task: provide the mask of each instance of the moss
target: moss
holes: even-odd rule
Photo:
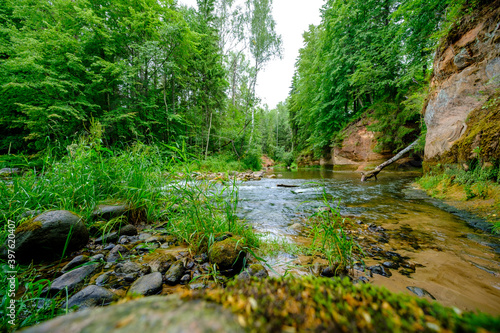
[[[32,221],[35,219],[31,219],[19,225],[16,229],[16,234],[18,233],[32,231],[39,229],[42,227],[42,222],[38,221]]]
[[[187,292],[183,297],[190,298],[202,298],[225,306],[238,315],[238,321],[250,332],[278,332],[282,331],[317,332],[413,332],[446,331],[473,332],[487,330],[497,331],[500,324],[500,319],[486,315],[467,312],[461,313],[450,308],[446,308],[435,302],[431,303],[426,300],[403,294],[394,294],[383,288],[368,284],[354,285],[347,280],[307,277],[302,278],[274,279],[244,281],[239,280],[229,283],[226,289],[221,288],[199,292]]]

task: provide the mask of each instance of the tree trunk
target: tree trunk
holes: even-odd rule
[[[402,150],[397,154],[393,157],[385,162],[377,166],[374,170],[366,172],[361,172],[362,178],[361,176],[361,181],[364,181],[372,177],[376,178],[377,180],[377,175],[382,169],[391,164],[399,159],[406,153],[412,149],[416,146],[419,140],[420,139],[417,139],[411,144],[407,147]]]
[[[207,142],[205,154],[205,159],[207,158],[209,145],[210,137],[211,128],[212,124],[212,111],[210,114],[210,118],[208,131]]]

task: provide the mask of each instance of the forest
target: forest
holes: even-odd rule
[[[222,152],[239,161],[246,156],[265,154],[289,165],[300,153],[312,151],[318,156],[335,141],[343,126],[367,112],[379,121],[373,128],[380,134],[381,149],[397,150],[426,131],[419,116],[432,67],[432,59],[438,40],[458,17],[461,7],[474,5],[461,1],[442,0],[366,1],[328,1],[323,5],[321,23],[303,34],[305,46],[300,52],[289,98],[273,111],[260,103],[254,89],[260,73],[269,61],[281,55],[281,38],[276,33],[269,0],[236,2],[232,0],[198,1],[198,9],[183,7],[172,1],[100,1],[94,0],[20,1],[2,0],[0,12],[2,30],[0,40],[1,81],[0,102],[1,152],[34,154],[55,146],[61,151],[79,136],[88,132],[92,121],[99,121],[105,129],[105,146],[126,146],[134,142],[178,144],[185,142],[190,152],[201,158]]]

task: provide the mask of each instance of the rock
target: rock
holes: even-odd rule
[[[123,278],[123,280],[130,283],[133,282],[139,278],[139,273],[135,272],[136,273],[132,273],[126,274]]]
[[[399,268],[399,264],[394,262],[388,261],[385,262],[384,261],[382,265],[387,268],[393,269],[397,269]]]
[[[251,276],[249,272],[246,270],[242,271],[238,276],[237,279],[246,280],[246,281],[250,280]]]
[[[77,307],[78,309],[82,309],[90,307],[107,305],[118,298],[116,294],[104,288],[94,285],[90,285],[84,289],[74,295],[69,299],[67,304],[63,305],[63,309],[67,306],[69,308]]]
[[[200,300],[186,302],[181,300],[177,294],[168,296],[154,296],[97,309],[89,309],[56,318],[38,325],[25,329],[23,333],[54,333],[81,332],[104,333],[112,332],[129,333],[151,333],[176,332],[205,333],[213,332],[228,333],[237,333],[244,332],[243,328],[238,325],[236,316],[219,305]]]
[[[95,282],[97,286],[102,286],[108,283],[112,274],[113,273],[109,271],[100,275],[96,278]]]
[[[122,236],[133,236],[137,235],[137,228],[134,226],[129,224],[121,228],[117,231],[107,233],[107,234],[97,238],[93,242],[97,244],[114,242],[118,241],[119,237]]]
[[[173,263],[165,274],[165,279],[167,283],[171,285],[175,285],[179,283],[180,280],[184,274],[185,270],[184,265],[182,261],[175,261],[177,262]]]
[[[500,11],[499,6],[493,6],[479,15],[473,16],[474,21],[463,22],[459,22],[460,30],[454,30],[455,35],[442,39],[446,42],[438,47],[434,62],[434,71],[429,89],[428,101],[424,111],[424,118],[427,128],[425,144],[425,160],[427,168],[437,164],[453,163],[462,163],[473,158],[474,149],[482,147],[481,160],[494,160],[500,158],[500,145],[498,145],[498,133],[500,133],[500,124],[496,118],[484,118],[493,111],[483,106],[490,96],[494,96],[499,87],[500,69],[500,59],[498,51],[498,38],[500,34],[498,27],[498,18]],[[485,3],[478,6],[477,11],[489,3]]]
[[[160,272],[156,272],[144,276],[135,281],[129,289],[127,293],[129,295],[137,294],[146,296],[155,294],[159,293],[162,289],[162,276]]]
[[[61,271],[63,273],[65,273],[76,267],[81,265],[89,261],[91,259],[87,256],[83,255],[80,255],[72,259],[67,265],[65,265]]]
[[[104,259],[104,255],[102,254],[97,254],[95,255],[91,257],[90,256],[90,261],[99,261],[103,259]]]
[[[248,269],[249,274],[253,277],[260,278],[258,279],[266,278],[269,276],[268,272],[264,266],[260,264],[253,264],[249,266]]]
[[[369,266],[368,268],[373,274],[377,274],[381,275],[385,277],[389,277],[393,275],[392,274],[388,269],[384,269],[384,267],[380,265]]]
[[[120,263],[116,265],[115,271],[116,273],[127,274],[140,272],[142,268],[139,264],[132,262],[127,262],[123,263]]]
[[[150,267],[153,272],[159,272],[163,274],[163,273],[167,272],[170,267],[172,263],[176,261],[176,259],[173,255],[169,254],[162,254],[157,256],[156,256],[148,263]]]
[[[321,275],[327,277],[331,277],[345,275],[347,272],[346,268],[343,266],[336,263],[333,263],[335,264],[326,267],[322,270]]]
[[[434,300],[437,299],[427,291],[424,289],[418,287],[408,286],[406,288],[416,295],[420,297],[429,297]]]
[[[130,236],[134,236],[138,234],[137,228],[134,226],[130,224],[124,226],[119,230],[119,234],[121,235]]]
[[[44,212],[33,219],[22,224],[16,229],[16,245],[15,252],[17,261],[24,263],[34,260],[43,260],[61,258],[63,253],[68,254],[73,251],[78,250],[85,246],[89,239],[87,228],[79,216],[71,212],[62,210]],[[66,251],[64,251],[66,245]]]
[[[233,236],[220,241],[215,242],[210,249],[209,254],[209,259],[212,264],[216,264],[220,270],[225,270],[232,269],[236,270],[241,269],[243,258],[247,255],[243,248],[246,244],[245,240],[241,237],[237,236]]]
[[[110,243],[114,243],[118,240],[119,236],[119,233],[117,232],[111,232],[109,233],[108,233],[95,239],[94,242],[95,244]]]
[[[102,204],[97,206],[92,213],[92,216],[94,220],[99,219],[107,220],[124,215],[129,211],[129,209],[128,205],[124,204],[112,205],[106,205]]]
[[[117,245],[113,247],[113,248],[108,254],[106,257],[106,261],[109,262],[114,262],[122,258],[128,254],[129,253],[128,249],[121,245]]]
[[[151,236],[144,241],[147,243],[154,243],[161,244],[165,242],[165,238],[161,236]]]
[[[17,175],[22,173],[21,169],[17,168],[3,168],[1,169],[0,170],[0,177],[5,178],[5,177],[9,177],[13,175]]]
[[[104,247],[105,248],[103,249],[108,251],[113,249],[116,245],[114,243],[110,243]]]
[[[180,280],[180,284],[184,285],[189,284],[189,283],[191,280],[191,275],[189,274],[185,274],[185,276],[184,274]]]
[[[67,287],[69,292],[73,291],[80,283],[84,282],[85,279],[91,275],[100,267],[100,263],[92,263],[94,264],[86,265],[81,267],[64,274],[53,281],[50,287],[50,293],[53,294],[59,292]]]

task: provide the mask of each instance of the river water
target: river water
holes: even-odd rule
[[[239,187],[239,216],[245,219],[258,231],[270,238],[284,238],[292,242],[301,236],[301,229],[293,227],[325,205],[324,200],[325,196],[330,205],[338,208],[341,214],[357,223],[383,232],[365,237],[373,241],[373,246],[383,250],[396,252],[417,266],[415,273],[408,276],[401,274],[396,270],[391,270],[393,276],[387,277],[375,274],[369,277],[371,284],[384,286],[392,291],[412,294],[406,287],[418,287],[426,290],[442,304],[464,310],[479,310],[493,314],[500,315],[500,238],[475,227],[482,224],[481,220],[445,205],[413,187],[412,182],[421,174],[414,172],[397,172],[383,171],[376,181],[360,182],[359,172],[322,170],[301,170],[294,172],[276,172],[277,178],[245,182]],[[296,258],[283,253],[275,258],[267,258],[272,265],[280,266],[284,261],[290,264]],[[367,266],[381,263],[384,259],[368,255],[365,260]],[[278,183],[298,187],[277,187]]]

